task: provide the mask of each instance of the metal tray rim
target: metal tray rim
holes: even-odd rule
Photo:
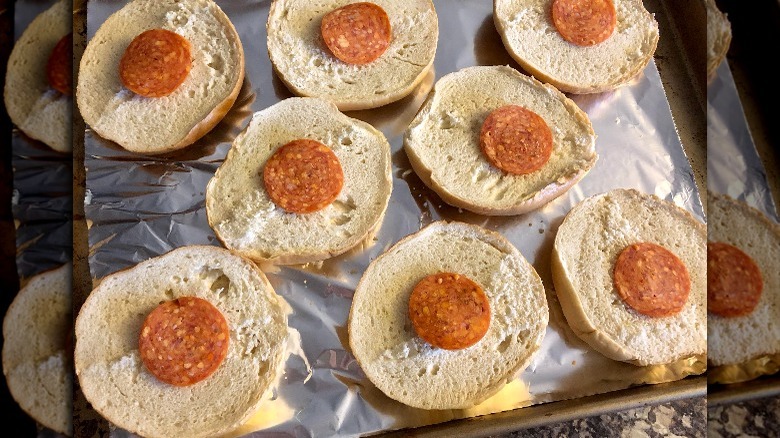
[[[441,438],[451,436],[454,430],[458,430],[458,436],[479,437],[502,434],[529,428],[543,426],[581,418],[589,417],[651,405],[655,405],[672,401],[706,396],[707,392],[706,376],[692,376],[678,381],[652,385],[642,385],[621,390],[572,399],[546,403],[484,416],[455,420],[445,423],[375,435],[387,438],[402,437]]]

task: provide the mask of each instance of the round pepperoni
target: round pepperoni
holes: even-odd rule
[[[70,96],[72,92],[72,33],[61,38],[52,51],[49,57],[46,67],[46,74],[49,85],[54,89],[65,95]]]
[[[687,300],[690,290],[690,279],[686,266],[676,255],[663,247],[652,243],[636,243],[627,247],[619,254],[614,269],[614,284],[619,295],[625,303],[641,314],[652,317],[662,317],[674,315],[681,311]]]
[[[213,374],[228,353],[229,330],[226,320],[219,310],[206,300],[194,297],[182,297],[171,301],[164,302],[154,309],[146,318],[141,329],[139,340],[139,348],[142,361],[151,374],[163,382],[176,386],[187,386],[198,382]]]
[[[391,39],[391,28],[388,16],[381,7],[372,3],[362,2],[350,4],[334,10],[324,16],[321,23],[321,35],[326,45],[333,55],[340,60],[350,64],[367,64],[379,58],[389,46]]]
[[[483,153],[491,164],[507,173],[519,175],[529,174],[542,168],[549,159],[552,152],[552,133],[545,120],[532,111],[518,105],[506,105],[491,112],[482,124],[480,135],[480,146]]]
[[[169,95],[184,82],[190,71],[192,64],[190,49],[190,43],[183,37],[171,31],[163,29],[152,29],[144,32],[135,37],[124,52],[119,65],[121,83],[127,88],[137,94],[147,97],[160,97]]]
[[[611,36],[614,31],[616,23],[616,11],[612,0],[554,0],[552,7],[552,17],[555,27],[564,39],[579,46],[592,46],[602,42]]]
[[[343,187],[344,177],[340,163],[333,151],[318,141],[306,139],[299,139],[290,142],[278,149],[266,163],[263,173],[264,186],[270,198],[276,205],[289,212],[302,214],[318,211],[329,205],[338,195]]]
[[[712,243],[708,244],[707,263],[707,281],[708,311],[716,315],[726,317],[732,317],[748,315],[755,309],[761,296],[763,288],[763,279],[759,268],[752,258],[736,247],[725,243]]]
[[[425,277],[414,288],[409,301],[409,313],[412,324],[417,334],[424,340],[434,346],[448,350],[456,350],[468,347],[478,342],[487,332],[490,322],[490,310],[488,300],[481,287],[465,276],[452,273],[439,273]]]

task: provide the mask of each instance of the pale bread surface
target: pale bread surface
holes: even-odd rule
[[[70,152],[72,148],[72,97],[64,95],[49,86],[46,67],[51,53],[60,39],[72,31],[71,14],[71,1],[61,0],[37,16],[28,26],[15,44],[8,61],[4,90],[5,107],[13,123],[28,136],[41,141],[58,152]]]
[[[341,111],[375,108],[398,100],[409,94],[423,79],[433,64],[438,38],[438,18],[431,0],[371,0],[385,10],[390,21],[392,34],[390,45],[378,59],[366,65],[354,65],[343,62],[332,55],[322,40],[320,28],[322,17],[333,10],[360,0],[326,0],[313,4],[305,0],[274,0],[271,5],[267,26],[269,56],[278,76],[293,93],[300,96],[319,97],[333,101]]]
[[[238,34],[229,19],[212,0],[134,0],[112,15],[102,24],[87,46],[81,61],[77,90],[78,107],[86,123],[102,137],[113,141],[129,151],[147,154],[158,154],[182,148],[199,139],[219,122],[234,103],[242,85],[244,74],[244,53]],[[154,28],[160,28],[172,31],[187,39],[191,45],[192,67],[186,79],[173,93],[164,97],[150,98],[137,95],[124,87],[119,79],[119,62],[130,42],[142,32]]]
[[[709,222],[708,235],[709,241],[726,243],[735,246],[751,257],[758,266],[763,279],[763,290],[756,308],[748,315],[728,318],[708,313],[708,362],[713,366],[741,364],[765,355],[780,354],[780,270],[777,265],[780,258],[780,225],[768,220],[765,215],[741,201],[737,201],[725,195],[710,194],[708,205]]]
[[[349,320],[349,342],[351,350],[369,379],[389,397],[411,406],[426,409],[450,409],[467,408],[485,400],[522,372],[542,343],[549,317],[545,293],[540,277],[520,253],[501,235],[476,226],[462,223],[436,222],[400,241],[370,264],[360,281],[354,295]],[[465,275],[482,287],[490,303],[491,319],[489,329],[482,339],[470,347],[459,350],[445,350],[433,347],[415,333],[408,315],[408,301],[414,286],[426,276],[440,272],[450,272]]]
[[[113,424],[146,437],[203,437],[226,433],[246,421],[258,407],[281,367],[287,336],[287,322],[281,301],[262,272],[251,262],[221,248],[205,246],[190,246],[180,248],[104,278],[91,293],[79,313],[76,323],[75,368],[83,394],[94,408]],[[158,304],[183,296],[194,296],[208,301],[221,311],[231,331],[227,356],[214,373],[196,384],[180,387],[164,384],[147,371],[140,357],[138,347],[139,332],[145,318]]]
[[[632,189],[618,189],[583,200],[570,211],[558,229],[552,254],[552,271],[555,288],[568,323],[575,333],[597,351],[613,359],[640,365],[666,364],[681,359],[706,353],[707,343],[706,282],[706,227],[687,212],[671,203]],[[621,299],[614,286],[613,273],[615,261],[622,250],[631,244],[641,242],[655,243],[672,252],[685,264],[691,281],[690,295],[681,312],[670,317],[652,318],[638,313]]]
[[[55,431],[72,436],[72,366],[66,346],[66,338],[72,327],[71,298],[71,264],[66,264],[59,268],[36,275],[20,290],[8,310],[3,321],[3,339],[2,360],[3,370],[10,392],[20,407],[39,423]]]
[[[659,37],[658,22],[644,7],[642,0],[613,0],[616,11],[616,23],[614,33],[602,43],[587,47],[578,46],[563,39],[553,23],[551,11],[553,0],[494,0],[494,23],[510,55],[527,71],[541,81],[552,84],[562,91],[581,94],[603,92],[626,84],[643,70],[653,57]]]
[[[392,186],[390,146],[383,134],[367,123],[343,115],[331,102],[315,98],[289,98],[254,115],[248,127],[235,140],[227,157],[207,186],[206,205],[209,223],[225,246],[256,261],[283,264],[304,263],[323,259],[343,253],[368,238],[379,225],[389,202]],[[278,148],[291,141],[303,138],[319,141],[332,150],[339,160],[344,174],[344,184],[337,198],[321,211],[305,214],[290,213],[275,205],[268,195],[263,182],[263,170],[266,162]]]
[[[515,215],[536,209],[562,194],[583,177],[595,164],[598,157],[594,147],[596,136],[587,115],[571,100],[555,89],[506,66],[470,67],[441,77],[404,135],[404,148],[417,175],[448,204],[486,215]],[[509,104],[525,107],[543,118],[551,130],[553,138],[553,150],[549,161],[538,171],[525,175],[514,175],[504,172],[491,164],[480,149],[480,129],[485,119],[493,110]]]
[[[704,0],[707,17],[707,78],[712,80],[718,67],[725,58],[727,54],[731,41],[732,36],[730,23],[726,15],[719,10],[714,0]]]

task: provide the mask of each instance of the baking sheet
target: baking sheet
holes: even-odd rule
[[[54,151],[41,142],[30,138],[14,126],[11,136],[13,176],[12,211],[16,228],[16,269],[23,285],[26,280],[35,275],[70,262],[72,253],[72,156]],[[18,0],[14,6],[14,41],[18,40],[22,33],[36,16],[54,4],[55,0]],[[37,424],[37,438],[49,438],[65,436]]]
[[[742,105],[728,62],[722,62],[718,68],[715,77],[708,86],[707,93],[708,100],[707,115],[708,124],[707,129],[707,182],[708,190],[740,200],[761,211],[776,222],[780,221],[767,180],[766,172],[751,135]]]
[[[302,341],[295,345],[277,384],[258,414],[237,433],[255,436],[347,436],[422,425],[625,388],[637,384],[675,380],[704,370],[704,362],[691,360],[664,367],[639,367],[609,360],[587,347],[567,326],[553,292],[549,263],[555,231],[570,208],[586,197],[618,187],[633,187],[679,204],[700,219],[704,218],[692,171],[680,143],[655,63],[651,63],[629,86],[608,93],[572,97],[589,115],[598,136],[596,148],[600,158],[592,172],[568,193],[538,211],[515,217],[489,218],[447,206],[415,176],[402,149],[402,134],[437,78],[470,65],[507,65],[520,69],[508,55],[493,25],[491,1],[435,1],[441,31],[434,69],[408,98],[378,109],[346,113],[373,124],[387,136],[393,151],[393,192],[384,223],[375,240],[329,261],[294,267],[263,266],[276,290],[291,306],[289,324]],[[543,345],[526,371],[498,394],[475,408],[455,411],[427,411],[410,408],[387,398],[372,386],[347,350],[346,323],[353,290],[367,264],[399,239],[438,219],[460,220],[502,232],[535,267],[547,288],[551,317]],[[240,34],[246,55],[247,79],[235,106],[213,131],[191,148],[160,158],[133,155],[89,131],[85,135],[87,182],[85,207],[89,230],[91,275],[97,280],[110,273],[186,244],[219,244],[206,221],[204,200],[206,184],[226,155],[232,139],[248,124],[250,115],[292,95],[273,74],[267,54],[265,32],[269,1],[238,0],[220,3]],[[90,1],[87,7],[88,39],[93,36],[100,24],[125,1]],[[127,436],[126,432],[115,430],[114,436]]]

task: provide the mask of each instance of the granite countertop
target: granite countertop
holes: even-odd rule
[[[716,438],[727,437],[780,437],[780,396],[775,396],[719,406],[709,407],[707,411],[708,417],[708,437]]]
[[[618,437],[633,438],[680,437],[692,438],[705,437],[715,438],[748,437],[775,438],[780,437],[780,396],[775,396],[719,406],[707,407],[706,397],[679,400],[659,405],[641,407],[620,412],[564,422],[547,426],[531,428],[501,435],[494,435],[489,438],[518,438],[522,437],[547,438],[568,436],[585,437]]]
[[[698,438],[707,436],[706,431],[706,413],[707,406],[705,397],[690,398],[657,405],[646,406],[619,412],[563,422],[546,426],[532,428],[501,435],[495,435],[489,438],[518,438],[522,437],[547,438],[570,436],[577,437],[618,437],[637,438],[682,437]]]

